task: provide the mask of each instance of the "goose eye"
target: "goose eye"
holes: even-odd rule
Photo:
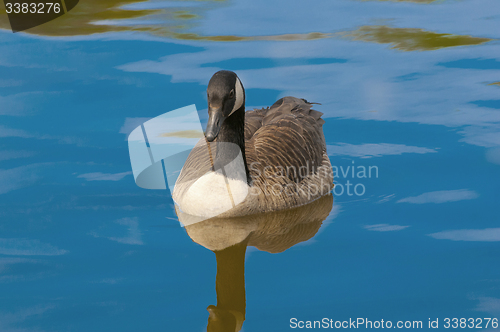
[[[231,99],[234,98],[234,90],[231,90],[229,94],[229,98]]]

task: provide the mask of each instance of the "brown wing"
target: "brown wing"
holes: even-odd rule
[[[262,122],[264,118],[269,110],[269,108],[265,108],[267,109],[254,109],[253,111],[249,111],[245,113],[245,141],[247,141],[252,138],[256,131],[262,127]]]
[[[279,173],[286,176],[292,181],[298,183],[304,178],[312,174],[321,163],[326,146],[322,130],[324,121],[321,117],[322,113],[311,109],[312,104],[302,99],[291,97],[284,97],[276,102],[270,109],[265,109],[249,112],[246,122],[245,135],[252,135],[246,139],[246,153],[247,163],[251,172],[259,169],[260,175],[266,176],[273,172]],[[263,170],[267,165],[267,171]]]

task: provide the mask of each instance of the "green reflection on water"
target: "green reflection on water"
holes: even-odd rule
[[[77,6],[68,13],[54,20],[28,30],[27,33],[38,35],[53,36],[63,36],[86,35],[113,31],[140,30],[135,28],[115,25],[96,25],[91,22],[103,20],[132,19],[161,12],[158,10],[129,10],[118,7],[136,3],[145,2],[148,0],[84,0],[79,2]],[[10,29],[10,25],[6,14],[0,17],[0,29]],[[1,12],[5,12],[4,7]]]
[[[495,85],[500,87],[500,81],[498,82],[494,82],[487,85]]]
[[[204,17],[207,11],[216,9],[229,4],[224,0],[211,0],[197,1],[198,5],[193,7],[181,6],[184,0],[168,1],[170,7],[157,9],[133,9],[132,5],[149,2],[147,0],[84,0],[68,13],[54,20],[30,29],[26,33],[48,36],[67,36],[86,35],[109,32],[130,31],[138,31],[147,32],[157,36],[175,39],[197,41],[232,42],[257,40],[286,41],[309,40],[337,37],[345,37],[355,40],[361,41],[392,44],[392,48],[404,51],[414,51],[433,50],[447,47],[482,44],[492,39],[437,33],[420,29],[406,28],[395,28],[384,25],[363,26],[352,32],[330,33],[314,32],[304,33],[254,36],[222,35],[209,36],[186,31],[196,26],[200,18]],[[0,29],[11,29],[6,15],[1,15],[0,20]],[[431,2],[435,0],[389,0],[398,1]],[[0,7],[4,13],[6,8]]]
[[[203,137],[204,133],[200,131],[194,130],[183,130],[185,131],[180,131],[165,133],[159,135],[159,137],[171,137],[190,138],[199,138]]]
[[[184,19],[186,20],[199,18],[199,16],[195,14],[192,14],[187,11],[183,10],[178,11],[174,12],[175,18],[180,19]]]
[[[412,28],[396,28],[385,26],[362,26],[356,30],[343,35],[354,40],[387,44],[392,44],[391,48],[403,51],[423,51],[434,50],[449,47],[472,45],[478,45],[492,40],[488,38],[475,37],[464,35],[458,35],[438,33]]]
[[[185,40],[210,41],[222,41],[226,42],[256,40],[280,40],[284,41],[309,40],[332,37],[332,34],[315,32],[300,34],[286,34],[263,36],[243,36],[229,35],[207,36],[184,31],[195,26],[195,21],[203,17],[205,12],[226,5],[225,0],[209,0],[197,1],[199,5],[186,9],[181,3],[185,0],[169,1],[170,4],[179,4],[179,6],[157,9],[132,9],[129,5],[148,2],[148,0],[83,0],[73,10],[57,19],[30,29],[24,32],[31,34],[49,36],[69,36],[86,35],[109,32],[132,31],[141,31],[164,37]],[[11,30],[7,15],[1,15],[0,20],[0,29]],[[6,13],[1,1],[0,13]]]
[[[213,36],[204,36],[194,33],[173,33],[167,34],[167,36],[185,40],[213,41],[222,41],[227,42],[240,41],[263,40],[285,41],[306,40],[312,40],[316,39],[329,38],[335,34],[328,33],[310,32],[312,33],[296,34],[284,34],[280,35],[258,36],[252,36],[248,37],[244,36],[227,35]]]

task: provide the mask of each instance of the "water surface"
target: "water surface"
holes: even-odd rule
[[[206,109],[205,90],[210,76],[219,69],[235,70],[246,88],[247,108],[272,105],[277,98],[292,95],[322,104],[314,107],[325,114],[324,132],[337,183],[332,210],[314,237],[275,254],[248,247],[245,260],[246,315],[243,331],[288,331],[291,318],[306,320],[365,318],[376,320],[409,321],[439,318],[441,330],[446,318],[500,317],[500,227],[498,221],[500,154],[500,47],[499,42],[500,6],[497,0],[389,1],[319,1],[313,5],[299,1],[84,1],[63,17],[20,34],[9,31],[7,16],[0,11],[0,233],[0,331],[203,331],[207,324],[207,306],[216,304],[216,258],[213,252],[193,242],[177,221],[169,192],[137,188],[132,176],[125,137],[139,124],[162,113],[195,103],[198,109]]]

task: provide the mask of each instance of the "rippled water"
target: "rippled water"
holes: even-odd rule
[[[315,235],[304,229],[304,237],[279,254],[259,250],[250,243],[245,255],[245,331],[290,331],[290,319],[343,321],[360,317],[376,321],[422,321],[425,329],[430,318],[445,330],[445,318],[500,317],[500,230],[498,214],[500,155],[500,5],[497,0],[320,1],[313,4],[299,1],[108,1],[86,0],[60,18],[22,33],[13,34],[0,4],[0,229],[0,331],[202,331],[207,327],[208,306],[217,304],[216,284],[217,260],[213,252],[193,241],[179,224],[168,192],[139,189],[133,180],[125,137],[137,125],[164,112],[192,104],[206,110],[205,89],[211,74],[220,69],[236,70],[247,91],[247,108],[269,106],[278,98],[289,94],[322,104],[314,107],[325,114],[324,130],[332,165],[336,165],[336,188],[332,210]]]

